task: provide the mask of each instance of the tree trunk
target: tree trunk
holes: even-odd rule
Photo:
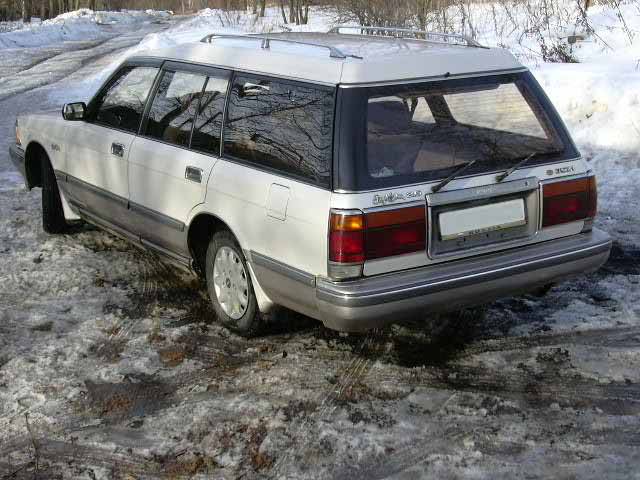
[[[30,0],[22,0],[21,7],[22,20],[24,23],[28,23],[31,21]]]
[[[260,11],[259,15],[260,17],[264,17],[265,16],[266,0],[261,0],[260,7]]]
[[[286,13],[284,7],[284,0],[279,0],[279,3],[283,20],[284,24],[288,24],[287,19]]]

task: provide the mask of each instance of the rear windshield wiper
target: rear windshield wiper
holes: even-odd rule
[[[436,193],[453,180],[453,179],[461,174],[477,162],[474,160],[467,162],[435,186],[432,189],[432,193]]]
[[[519,168],[526,164],[526,163],[540,152],[534,152],[521,160],[507,170],[503,173],[497,176],[496,179],[497,183],[500,183],[508,177]]]

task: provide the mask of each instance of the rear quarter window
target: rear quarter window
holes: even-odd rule
[[[295,177],[326,188],[330,183],[332,148],[333,102],[334,92],[329,89],[242,75],[235,78],[230,95],[223,137],[225,155],[288,176]]]

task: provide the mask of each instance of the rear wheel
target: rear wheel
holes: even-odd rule
[[[219,320],[228,328],[244,336],[251,336],[257,331],[260,321],[260,315],[248,268],[242,250],[233,236],[227,231],[221,231],[214,234],[207,249],[206,262],[206,271],[207,287],[214,309]]]
[[[69,228],[65,218],[59,190],[53,168],[46,157],[41,159],[42,177],[42,223],[44,231],[51,234],[57,234],[66,232]]]

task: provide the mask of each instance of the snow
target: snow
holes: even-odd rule
[[[105,25],[133,25],[167,17],[167,12],[149,10],[145,12],[134,11],[110,12],[99,11],[95,12],[89,9],[82,9],[62,14],[52,19],[41,22],[33,22],[29,24],[23,24],[19,22],[12,22],[8,32],[0,33],[0,50],[10,48],[49,46],[55,43],[73,40],[95,40],[110,36],[110,30],[105,29]],[[23,28],[10,28],[17,25]]]
[[[589,10],[598,36],[576,46],[577,64],[544,63],[531,38],[519,44],[520,30],[497,36],[489,3],[471,12],[481,43],[509,46],[533,71],[563,116],[580,149],[598,174],[600,214],[596,225],[610,232],[617,243],[611,261],[599,272],[561,284],[542,296],[531,295],[498,301],[485,311],[436,316],[360,336],[338,335],[298,316],[278,316],[264,337],[244,341],[212,321],[206,293],[198,285],[130,245],[94,228],[84,227],[68,235],[50,236],[41,232],[39,190],[26,192],[6,155],[16,113],[89,98],[105,77],[130,53],[196,40],[211,32],[273,31],[282,27],[278,10],[268,9],[266,19],[207,10],[160,31],[139,14],[114,15],[121,26],[141,26],[140,37],[113,38],[98,48],[57,53],[37,71],[56,80],[36,83],[30,71],[9,73],[0,83],[0,361],[0,477],[30,466],[33,454],[25,420],[25,412],[41,448],[41,478],[154,478],[162,475],[201,478],[505,478],[526,477],[627,478],[637,473],[640,418],[640,227],[636,205],[640,194],[639,122],[638,47],[630,44],[612,12],[598,5]],[[34,36],[33,52],[50,52],[42,39],[64,28],[75,38],[118,27],[98,25],[98,15],[78,12],[55,22],[8,33],[25,41]],[[291,29],[326,30],[333,19],[330,10],[312,11],[312,24]],[[638,10],[622,6],[630,30],[640,29]],[[17,53],[11,48],[0,49],[0,73]],[[561,29],[550,32],[548,38],[574,32]],[[522,23],[522,14],[514,6],[513,15]]]

